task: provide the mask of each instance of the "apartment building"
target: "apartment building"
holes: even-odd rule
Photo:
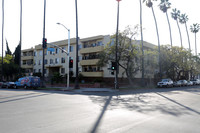
[[[110,42],[110,35],[101,35],[99,36],[95,36],[87,38],[79,39],[78,52],[78,65],[79,73],[83,75],[83,77],[88,78],[114,78],[114,76],[112,72],[109,68],[111,67],[111,62],[109,62],[106,66],[102,67],[97,66],[97,62],[99,61],[99,53],[104,50],[105,46]],[[68,40],[64,40],[55,42],[48,43],[48,47],[50,47],[55,48],[54,52],[46,50],[45,48],[45,57],[44,64],[45,62],[45,67],[44,74],[45,72],[45,77],[51,77],[55,72],[59,72],[62,76],[63,75],[67,74],[68,70],[73,72],[73,76],[76,76],[75,72],[76,72],[75,68],[76,56],[76,40],[77,39],[74,38],[70,39],[70,54],[69,52],[70,59],[73,59],[73,68],[69,68],[68,65],[69,59],[68,61],[67,54],[60,49],[56,47],[52,46],[55,45],[67,51],[68,51]],[[27,73],[42,73],[42,67],[43,51],[41,43],[40,45],[36,45],[34,49],[33,48],[25,50],[22,51],[23,54],[22,59],[22,67],[26,69]],[[155,45],[145,42],[144,43],[144,47],[146,50],[151,49],[155,49]],[[123,75],[123,70],[120,66],[119,69],[119,78],[122,77],[127,77]],[[148,77],[153,78],[154,74],[154,70],[150,71]],[[137,78],[141,78],[141,72],[138,72],[135,77]],[[132,43],[134,43],[140,45],[140,41],[136,41]]]
[[[34,48],[29,48],[31,49],[22,50],[21,55],[21,67],[24,68],[25,72],[25,73],[27,76],[32,74],[33,73],[33,69],[34,65],[33,67],[34,57]]]

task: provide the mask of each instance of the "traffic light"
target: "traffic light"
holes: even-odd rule
[[[47,48],[47,39],[45,38],[43,38],[43,47],[44,49]]]
[[[111,62],[111,70],[116,70],[116,62]]]
[[[69,62],[69,68],[73,68],[73,59],[70,59]]]

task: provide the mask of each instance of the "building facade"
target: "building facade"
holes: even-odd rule
[[[106,66],[102,67],[97,66],[97,62],[99,61],[99,53],[104,50],[105,46],[111,41],[111,36],[109,35],[99,35],[101,36],[96,36],[87,38],[79,39],[78,52],[78,65],[79,73],[85,78],[113,78],[115,77],[112,72],[109,68],[111,67],[111,62],[109,62]],[[70,39],[70,50],[69,56],[73,61],[73,68],[69,68],[68,65],[69,59],[68,61],[67,54],[60,49],[56,47],[52,46],[55,45],[67,51],[68,51],[68,40],[64,40],[50,43],[48,43],[47,47],[50,48],[54,48],[54,52],[46,50],[45,48],[45,61],[44,59],[45,68],[44,72],[45,77],[52,77],[55,72],[59,73],[64,76],[64,75],[68,73],[68,68],[71,73],[73,73],[73,78],[76,74],[74,73],[76,72],[75,68],[76,56],[76,40],[77,39],[74,38]],[[22,50],[22,56],[21,60],[22,66],[26,71],[26,75],[30,75],[33,73],[42,73],[42,67],[43,51],[41,43],[40,45],[36,45],[35,48],[28,49],[24,50]],[[144,43],[144,48],[147,49],[155,49],[155,45],[145,42]],[[122,77],[127,77],[122,74],[123,70],[120,66],[119,69],[119,78]],[[141,78],[141,72],[138,72],[135,77],[137,78]],[[148,76],[152,78],[153,78],[154,74],[153,70]],[[135,41],[137,42],[132,42],[139,45],[140,45],[140,41]]]

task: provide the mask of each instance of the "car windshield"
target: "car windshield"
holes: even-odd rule
[[[162,82],[168,82],[170,80],[166,79],[163,79]]]

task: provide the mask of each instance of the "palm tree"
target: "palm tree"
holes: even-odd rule
[[[2,62],[1,76],[1,81],[3,81],[3,53],[4,39],[4,0],[2,0],[2,60],[1,64]]]
[[[22,39],[22,0],[20,0],[20,43],[19,47],[20,45],[20,50],[19,63],[19,74],[21,77],[21,53]]]
[[[142,21],[142,2],[141,1],[143,0],[139,0],[140,4],[140,24],[141,38],[142,52],[142,86],[144,86],[144,53],[143,40],[143,34]]]
[[[162,78],[161,67],[160,54],[160,43],[158,29],[157,23],[154,10],[153,5],[153,3],[152,0],[143,0],[143,2],[146,2],[146,6],[150,8],[151,8],[153,15],[155,23],[157,35],[158,45],[159,58],[158,56],[159,60],[159,66],[160,80]],[[158,0],[153,0],[153,1],[157,1]]]
[[[187,34],[188,39],[189,49],[191,52],[190,40],[187,26],[188,16],[185,14],[181,14],[179,18],[179,22],[182,24],[185,24],[185,26]]]
[[[197,23],[196,23],[190,26],[190,28],[191,32],[195,34],[195,53],[197,57],[197,52],[196,39],[196,34],[199,30],[200,29],[200,25]]]
[[[168,15],[167,10],[170,8],[171,4],[169,1],[170,0],[161,0],[160,4],[159,5],[161,11],[164,11],[162,12],[166,14],[166,15],[169,27],[170,37],[171,47],[172,45],[172,39],[171,28]]]
[[[182,42],[182,37],[180,27],[178,21],[178,20],[180,16],[180,10],[178,10],[175,8],[176,9],[172,9],[171,16],[176,22],[178,27],[179,33],[180,35],[181,47],[183,47]]]

